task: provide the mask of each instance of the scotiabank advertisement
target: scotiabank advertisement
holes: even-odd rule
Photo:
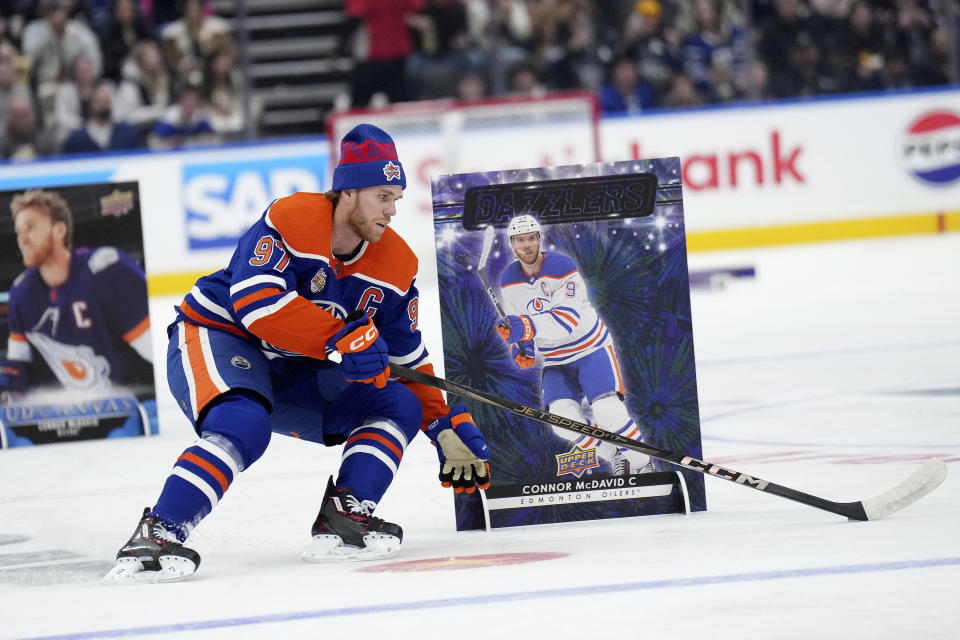
[[[676,155],[681,156],[686,220],[690,231],[794,224],[820,221],[922,214],[944,214],[960,210],[960,91],[934,91],[890,97],[842,98],[764,106],[715,109],[605,120],[601,129],[601,149],[606,161]]]
[[[731,231],[722,248],[744,246],[736,231],[822,222],[929,216],[931,230],[960,228],[960,90],[939,90],[888,96],[829,99],[743,107],[726,107],[601,119],[598,130],[600,154],[605,162],[680,156],[688,245],[695,251],[698,237],[715,230]],[[149,295],[181,295],[197,275],[223,266],[241,232],[259,216],[270,201],[296,191],[325,191],[331,182],[331,146],[324,138],[286,142],[270,142],[196,151],[95,156],[0,166],[0,190],[136,181],[140,189]],[[420,257],[422,282],[435,281],[430,176],[454,173],[595,162],[595,149],[582,124],[566,122],[517,127],[506,122],[454,135],[398,134],[394,137],[409,183],[393,225]],[[785,234],[781,242],[795,241]]]

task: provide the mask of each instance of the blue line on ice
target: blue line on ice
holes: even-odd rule
[[[443,607],[469,606],[554,598],[683,587],[776,580],[831,575],[869,573],[960,565],[960,557],[943,558],[821,567],[682,578],[616,584],[465,596],[465,597],[377,604],[360,607],[325,609],[170,624],[86,632],[27,638],[22,640],[86,640],[99,638],[134,637],[261,624],[271,624],[311,619],[376,614],[396,611],[405,612]]]

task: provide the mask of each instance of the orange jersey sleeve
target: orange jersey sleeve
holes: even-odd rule
[[[294,292],[280,298],[271,312],[250,322],[246,327],[253,334],[278,348],[318,359],[326,359],[326,344],[330,337],[343,327],[344,323]]]
[[[401,378],[400,381],[417,396],[420,401],[423,412],[422,430],[439,417],[447,416],[450,410],[439,389]],[[431,375],[435,375],[432,363],[428,363],[415,368],[416,370]]]

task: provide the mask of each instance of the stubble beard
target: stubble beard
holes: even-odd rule
[[[364,241],[374,243],[378,241],[384,232],[384,228],[378,226],[373,222],[369,220],[365,220],[362,215],[359,202],[355,202],[353,207],[347,217],[347,224],[352,231]]]
[[[53,252],[53,239],[48,236],[40,245],[34,244],[28,251],[21,250],[24,266],[28,268],[35,267],[42,265]]]
[[[516,252],[518,258],[522,264],[532,267],[537,263],[541,256],[541,253],[538,246],[538,249],[532,253],[530,258],[528,262],[528,260],[524,253],[517,251]]]

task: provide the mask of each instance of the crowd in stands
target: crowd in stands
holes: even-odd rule
[[[365,106],[374,90],[390,101],[456,96],[466,100],[483,95],[528,94],[577,89],[596,91],[605,112],[638,112],[657,107],[674,108],[724,102],[920,87],[954,82],[948,33],[936,8],[957,20],[957,0],[395,0],[347,0],[346,7],[355,20],[347,34],[353,39],[361,77],[348,103]],[[369,80],[387,69],[405,71],[405,81],[377,87]],[[381,41],[380,32],[402,34]],[[371,37],[357,45],[357,33]]]
[[[244,128],[243,86],[234,61],[236,53],[231,23],[214,15],[204,0],[157,2],[150,0],[0,0],[0,158],[17,161],[55,154],[139,149],[170,149],[240,138]]]
[[[551,91],[586,90],[595,92],[605,113],[636,113],[655,108],[677,108],[725,102],[767,100],[848,92],[895,90],[958,82],[948,20],[958,20],[958,0],[344,0],[346,23],[333,56],[352,58],[351,89],[336,101],[335,108],[448,97],[467,101],[502,95],[541,95]],[[24,159],[51,154],[139,148],[169,149],[241,138],[247,130],[245,117],[259,110],[249,105],[239,73],[233,24],[216,15],[205,0],[0,0],[0,158]]]

